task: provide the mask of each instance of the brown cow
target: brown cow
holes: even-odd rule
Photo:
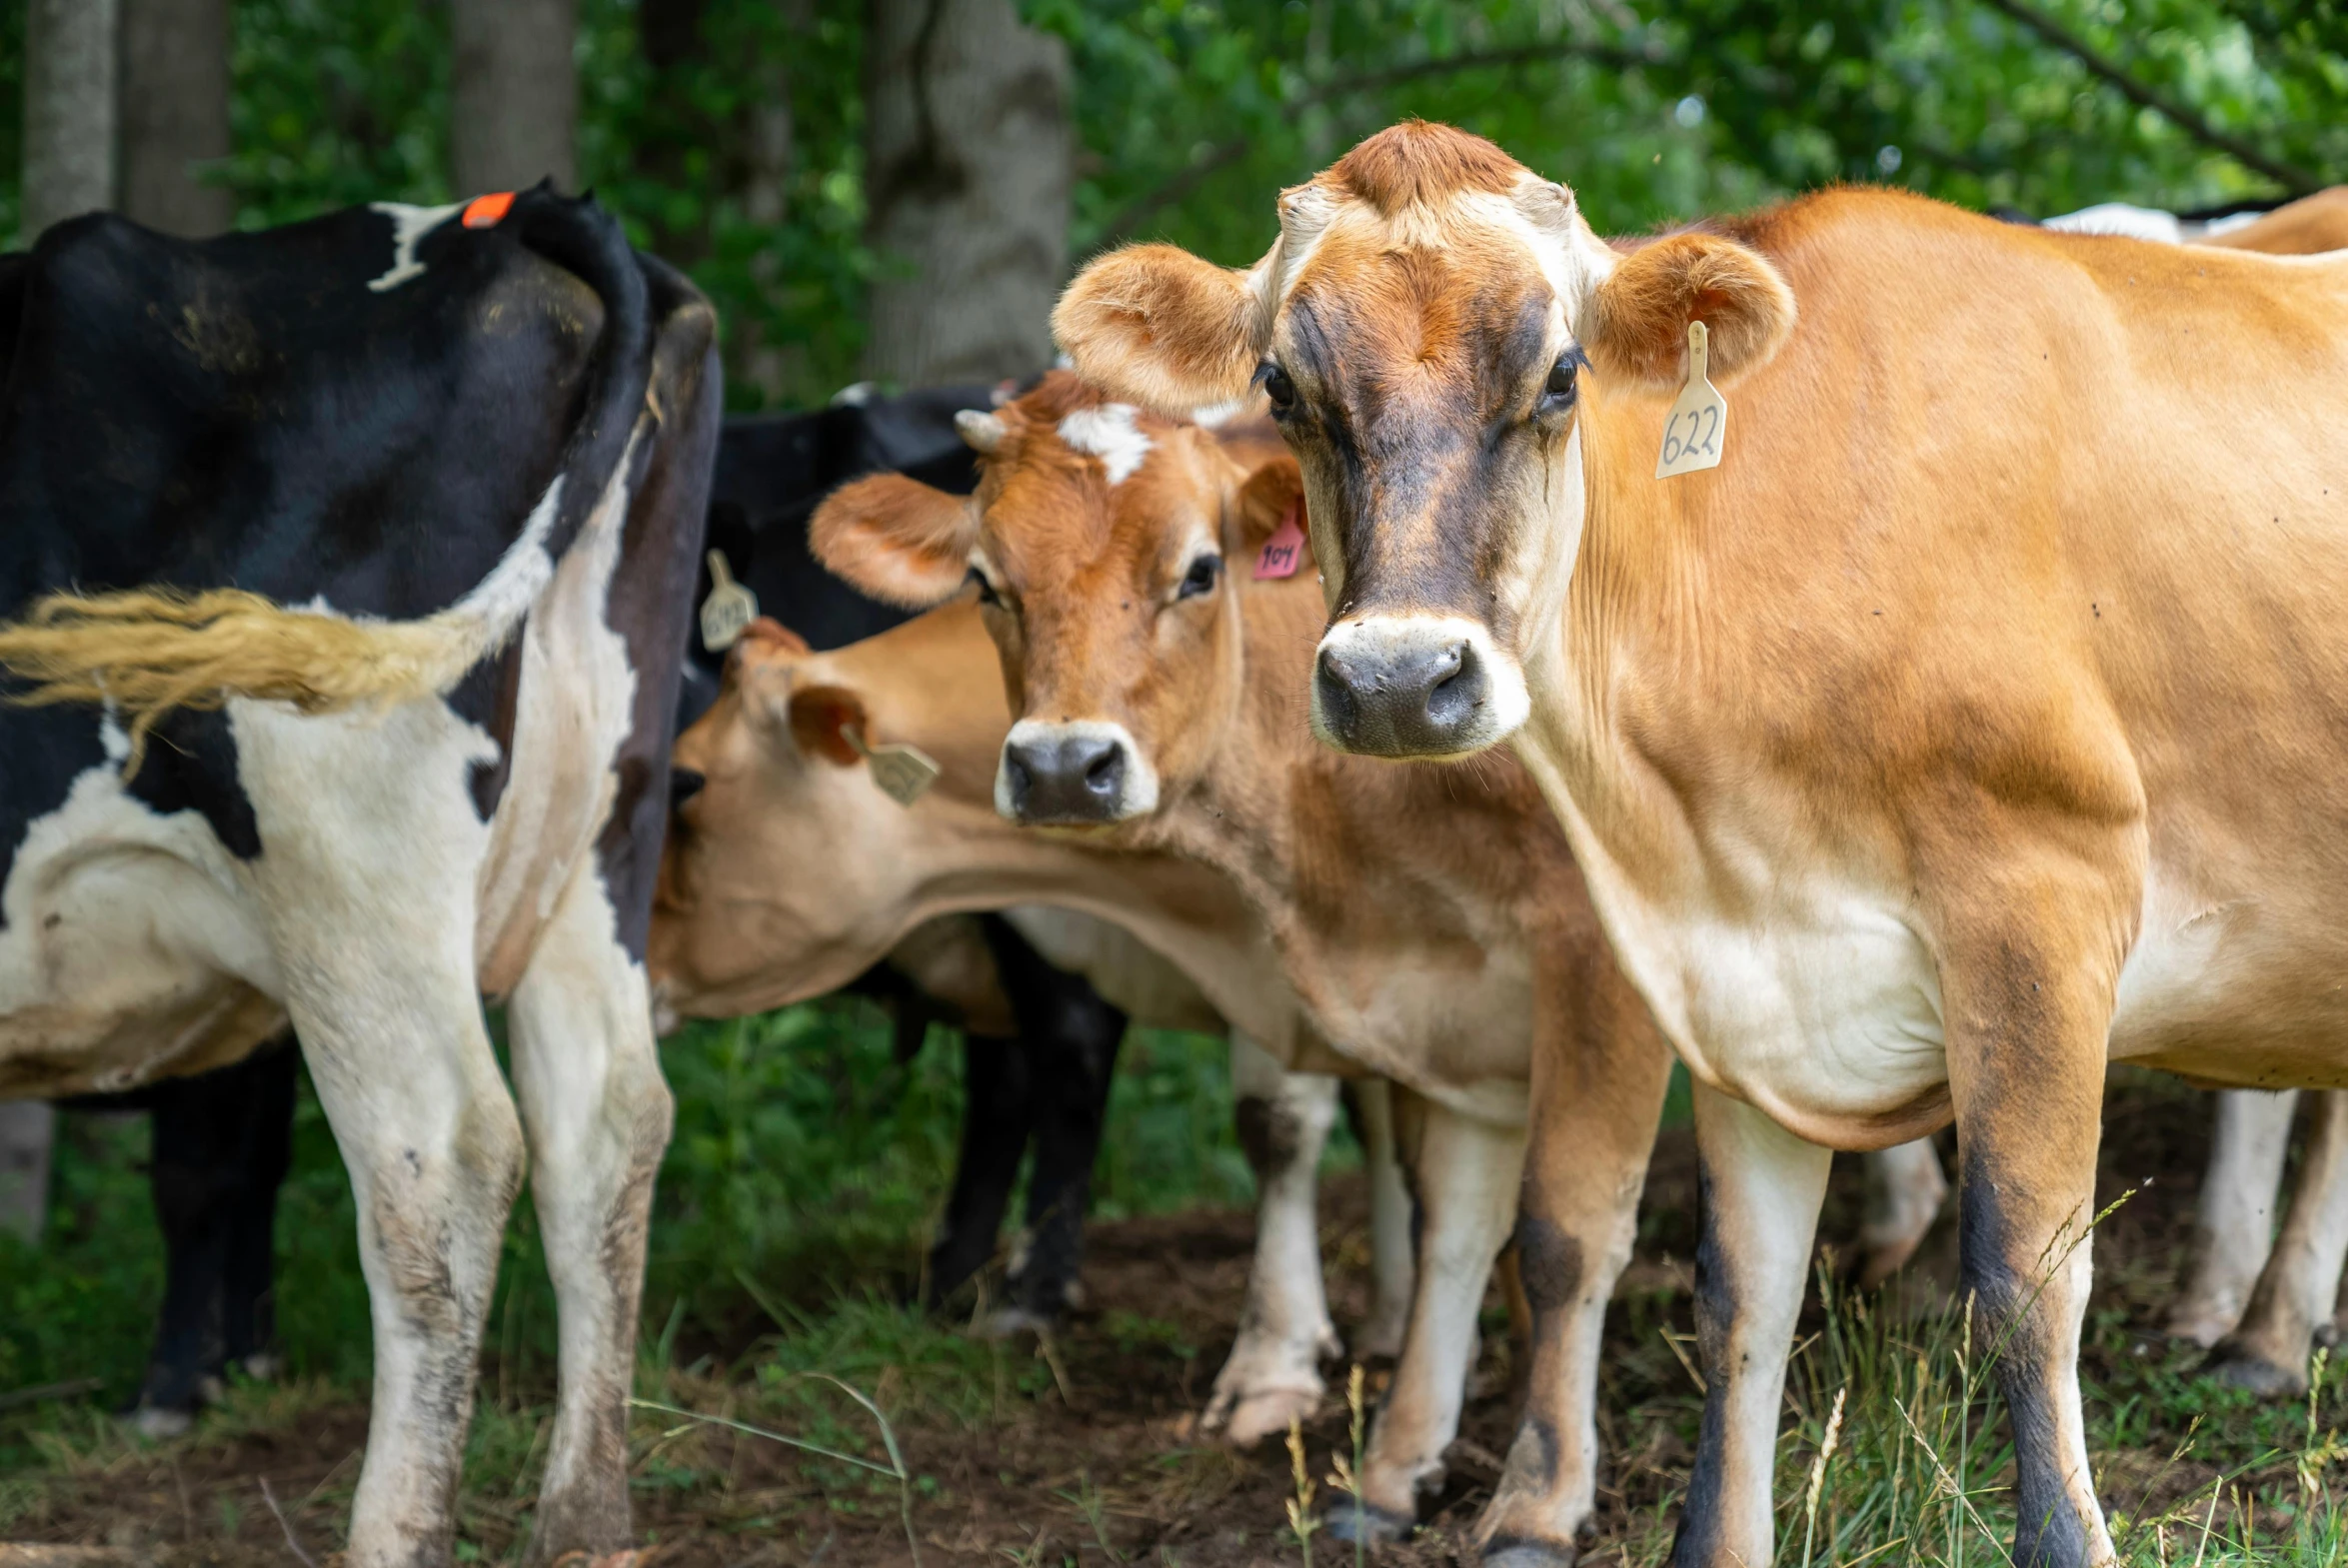
[[[1024,934],[1056,963],[1085,972],[1110,999],[1147,1025],[1233,1030],[1232,1077],[1242,1144],[1259,1181],[1258,1240],[1239,1337],[1216,1380],[1203,1425],[1246,1443],[1316,1408],[1325,1389],[1316,1363],[1337,1348],[1321,1280],[1314,1214],[1315,1172],[1338,1092],[1328,1069],[1357,1070],[1318,1042],[1258,923],[1225,878],[1173,856],[1108,853],[1017,828],[995,812],[992,782],[1010,720],[996,659],[972,608],[950,607],[848,648],[816,655],[774,622],[755,623],[729,662],[720,699],[677,743],[677,767],[704,779],[671,821],[647,958],[663,1006],[693,1016],[737,1016],[832,991],[937,916],[1044,901],[1061,907],[1005,909]],[[1378,1300],[1355,1353],[1392,1353],[1409,1284],[1409,1241],[1391,1161],[1377,1159],[1382,1086],[1365,1085]],[[944,768],[938,782],[909,808],[885,792],[861,765],[856,745],[914,744]],[[1061,915],[1066,908],[1087,912],[1138,937],[1148,951],[1103,952],[1098,921],[1088,934]]]
[[[1300,722],[1323,608],[1310,572],[1257,579],[1266,544],[1300,499],[1296,465],[1283,454],[1251,470],[1212,432],[1143,414],[1062,372],[992,415],[966,416],[966,433],[986,456],[976,498],[953,497],[898,475],[858,481],[827,500],[810,527],[817,556],[851,583],[913,603],[953,595],[973,574],[1020,718],[1003,746],[994,796],[1005,815],[1143,853],[1172,853],[1215,868],[1246,894],[1324,1037],[1421,1096],[1413,1184],[1427,1224],[1404,1354],[1365,1457],[1362,1512],[1332,1521],[1339,1533],[1406,1534],[1455,1434],[1483,1281],[1512,1224],[1532,1325],[1529,1395],[1508,1477],[1478,1530],[1488,1552],[1509,1550],[1525,1520],[1573,1531],[1589,1516],[1595,1476],[1594,1390],[1604,1308],[1628,1252],[1669,1062],[1646,1011],[1611,958],[1550,811],[1525,773],[1501,759],[1449,774],[1341,757],[1313,745]],[[1529,1081],[1533,1161],[1506,1111]]]
[[[2239,1086],[2348,1079],[2347,882],[2330,867],[2348,838],[2348,647],[2336,614],[2348,584],[2348,264],[2015,229],[1900,193],[1836,190],[1619,256],[1595,237],[1568,192],[1462,132],[1412,123],[1379,134],[1281,202],[1281,237],[1255,269],[1231,273],[1163,246],[1114,254],[1072,285],[1056,322],[1079,367],[1129,394],[1183,407],[1230,399],[1260,375],[1303,466],[1331,617],[1315,671],[1313,727],[1336,746],[1397,756],[1465,756],[1510,740],[1558,810],[1616,948],[1691,1071],[1708,1194],[1698,1294],[1708,1401],[1676,1557],[1685,1564],[1766,1562],[1779,1394],[1830,1146],[1877,1147],[1957,1120],[1965,1277],[2006,1339],[1999,1378],[2015,1418],[2020,1562],[2101,1563],[2113,1554],[2090,1476],[2075,1368],[2106,1054]],[[1734,420],[1674,421],[1672,440],[1724,435],[1717,467],[1655,478],[1701,324]]]

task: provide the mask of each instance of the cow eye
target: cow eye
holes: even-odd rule
[[[1285,372],[1276,365],[1266,363],[1261,372],[1263,389],[1274,413],[1283,413],[1293,408],[1296,398],[1295,386]]]
[[[1191,564],[1177,591],[1176,600],[1200,596],[1212,592],[1223,567],[1222,559],[1218,555],[1208,554],[1196,558]]]
[[[969,572],[967,582],[977,585],[979,602],[983,605],[1001,607],[1003,603],[999,595],[984,573],[974,566]]]
[[[1583,361],[1580,349],[1576,347],[1559,357],[1550,370],[1544,382],[1536,413],[1546,415],[1558,413],[1572,406],[1576,396],[1578,368]]]

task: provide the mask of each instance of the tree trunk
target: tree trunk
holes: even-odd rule
[[[25,109],[21,222],[26,245],[55,222],[110,206],[114,196],[113,164],[116,124],[116,0],[28,0],[23,91]]]
[[[880,268],[872,289],[866,374],[900,386],[1027,375],[1044,369],[1053,358],[1048,316],[1066,270],[1073,145],[1067,109],[1069,67],[1063,42],[1022,25],[1012,0],[867,0],[866,115],[868,234]]]
[[[120,0],[121,210],[136,221],[171,234],[198,238],[221,233],[234,223],[234,197],[226,187],[202,181],[201,170],[231,153],[228,0]]]
[[[576,138],[578,107],[576,0],[454,0],[452,7],[452,169],[457,195],[525,188],[549,177],[566,193],[578,189]]]

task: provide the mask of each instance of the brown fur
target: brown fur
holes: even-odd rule
[[[1687,324],[1702,319],[1708,330],[1707,349],[1711,379],[1722,383],[1771,358],[1795,328],[1795,304],[1789,289],[1766,259],[1741,245],[1690,231],[1654,241],[1627,256],[1595,293],[1580,335],[1600,373],[1633,386],[1675,391],[1685,379]]]
[[[1521,165],[1490,142],[1447,125],[1413,119],[1396,124],[1354,146],[1322,179],[1374,207],[1381,216],[1391,217],[1410,206],[1437,207],[1454,195],[1469,192],[1508,194],[1526,172]]]
[[[2242,228],[2196,242],[2215,247],[2279,254],[2313,254],[2348,248],[2348,186],[2334,186],[2276,209]]]
[[[862,584],[872,597],[903,608],[920,608],[937,602],[963,581],[968,546],[952,546],[967,532],[971,512],[962,498],[949,496],[898,474],[881,474],[852,483],[828,498],[810,521],[809,550],[835,571]],[[893,515],[890,537],[899,545],[885,556],[862,548],[862,538],[845,535],[838,524],[846,509]]]
[[[1105,380],[1109,390],[1150,407],[1186,412],[1243,396],[1255,371],[1258,307],[1242,273],[1219,268],[1169,245],[1125,247],[1091,263],[1064,294],[1053,315],[1054,334],[1065,350],[1083,362],[1111,342],[1140,341],[1152,346],[1148,357],[1131,360],[1138,372],[1132,380]]]

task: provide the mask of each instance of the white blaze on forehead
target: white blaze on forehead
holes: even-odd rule
[[[1138,428],[1136,407],[1123,403],[1112,403],[1064,416],[1057,428],[1060,439],[1073,450],[1102,459],[1109,485],[1117,486],[1137,471],[1154,447],[1152,439]]]
[[[422,237],[461,212],[464,204],[425,208],[396,203],[370,203],[371,210],[384,214],[391,219],[393,225],[394,257],[392,268],[369,283],[371,291],[384,292],[426,272],[425,267],[415,259],[415,247]]]

